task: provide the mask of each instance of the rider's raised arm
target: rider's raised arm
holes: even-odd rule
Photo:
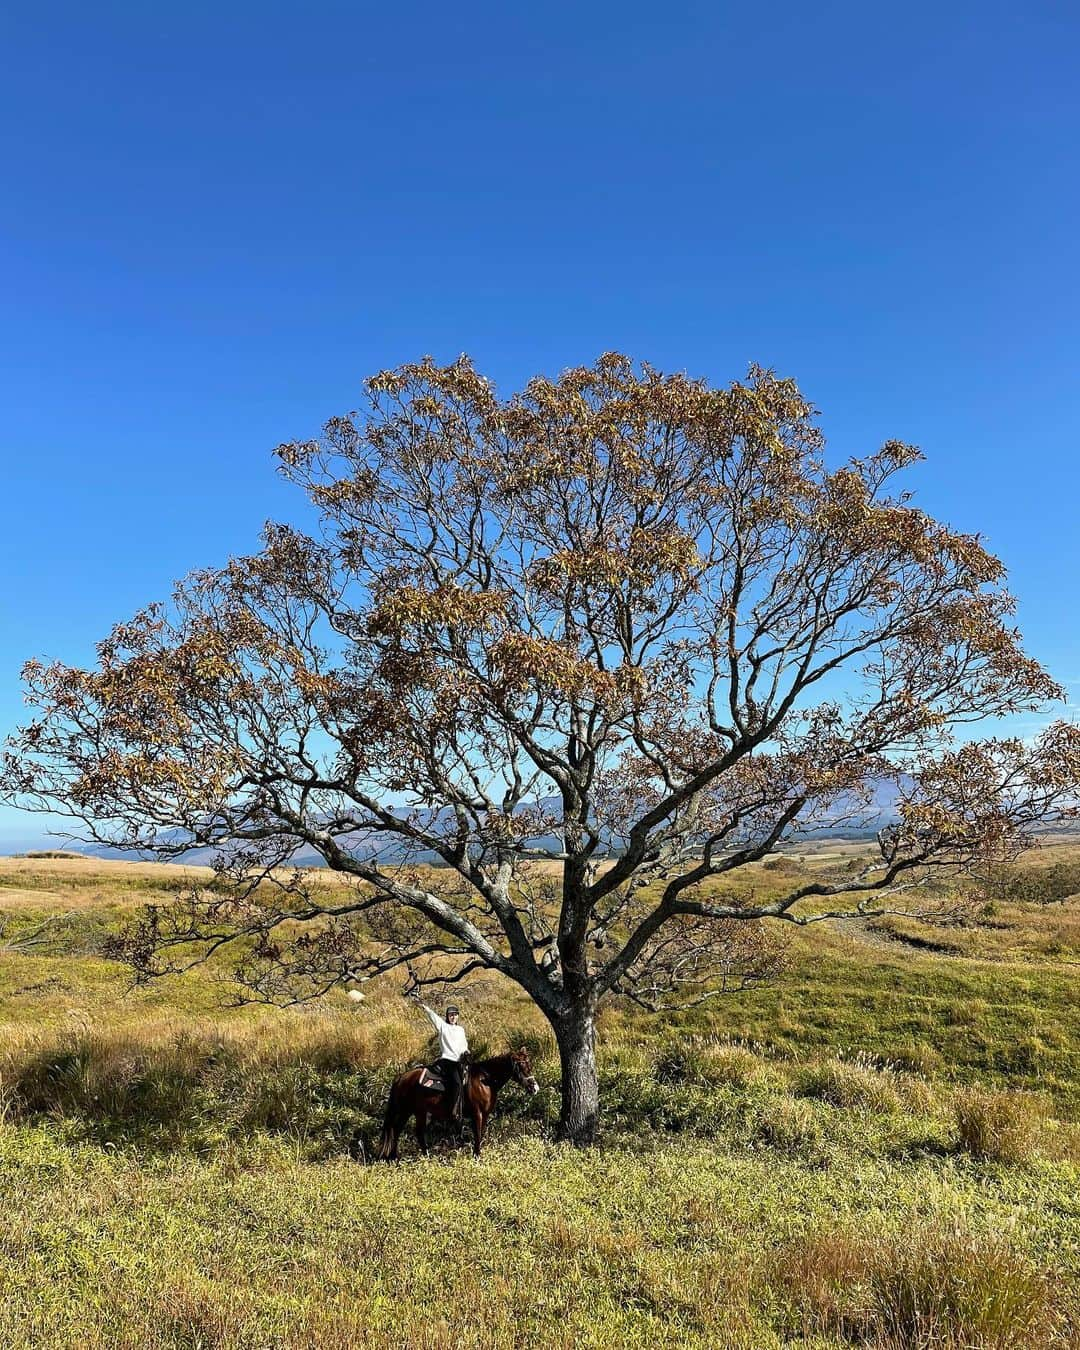
[[[419,1005],[431,1022],[437,1033],[443,1024],[443,1020],[436,1011],[423,1002],[419,1002]]]

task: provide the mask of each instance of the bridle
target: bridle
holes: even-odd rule
[[[533,1095],[539,1092],[539,1085],[532,1071],[532,1065],[527,1055],[523,1051],[511,1052],[510,1056],[513,1067],[513,1076],[518,1085]]]

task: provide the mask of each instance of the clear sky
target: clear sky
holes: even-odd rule
[[[796,377],[821,410],[833,457],[868,451],[890,436],[920,443],[930,460],[910,477],[921,506],[960,528],[983,531],[1008,564],[1029,648],[1080,696],[1078,469],[1080,14],[1072,0],[909,4],[825,3],[445,3],[69,3],[9,4],[0,18],[0,248],[0,482],[0,734],[21,717],[18,666],[30,654],[86,662],[110,624],[167,592],[174,577],[254,547],[262,520],[299,515],[295,494],[274,477],[269,449],[356,404],[362,376],[429,352],[447,360],[466,350],[504,390],[612,348],[725,383],[754,360]],[[33,843],[41,823],[0,807],[0,851]]]

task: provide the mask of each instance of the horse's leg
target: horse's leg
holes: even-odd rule
[[[399,1149],[400,1139],[408,1120],[410,1114],[406,1112],[405,1114],[398,1117],[394,1124],[393,1143],[391,1157],[391,1161],[399,1161]]]
[[[474,1107],[471,1120],[474,1143],[473,1149],[475,1158],[480,1156],[482,1143],[486,1122],[486,1118],[482,1110],[478,1107]]]
[[[428,1121],[428,1113],[421,1108],[418,1108],[415,1117],[415,1128],[417,1143],[422,1154],[428,1155],[428,1145],[426,1133],[426,1129]]]

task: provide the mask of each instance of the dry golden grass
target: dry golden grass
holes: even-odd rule
[[[196,882],[207,882],[213,878],[213,870],[207,867],[189,867],[175,864],[86,858],[0,857],[0,909],[86,909],[109,905],[134,908]]]
[[[1046,1113],[1044,1105],[1029,1094],[1017,1092],[990,1091],[978,1088],[969,1088],[957,1093],[954,1110],[960,1146],[974,1157],[981,1160],[1014,1164],[1028,1162],[1035,1155],[1043,1129]]]
[[[882,1350],[904,1350],[909,1347],[946,1347],[950,1350],[1013,1350],[1063,1344],[1060,1305],[1051,1282],[1002,1235],[975,1234],[958,1224],[948,1226],[920,1224],[900,1234],[875,1235],[840,1229],[809,1233],[781,1247],[767,1264],[767,1279],[786,1295],[795,1313],[797,1329],[808,1335],[834,1336],[846,1343],[870,1343]]]
[[[967,926],[934,926],[909,917],[892,916],[874,921],[874,930],[885,936],[939,955],[1003,962],[1025,962],[1042,959],[1080,966],[1080,895],[1064,901],[1038,905],[989,902]]]

